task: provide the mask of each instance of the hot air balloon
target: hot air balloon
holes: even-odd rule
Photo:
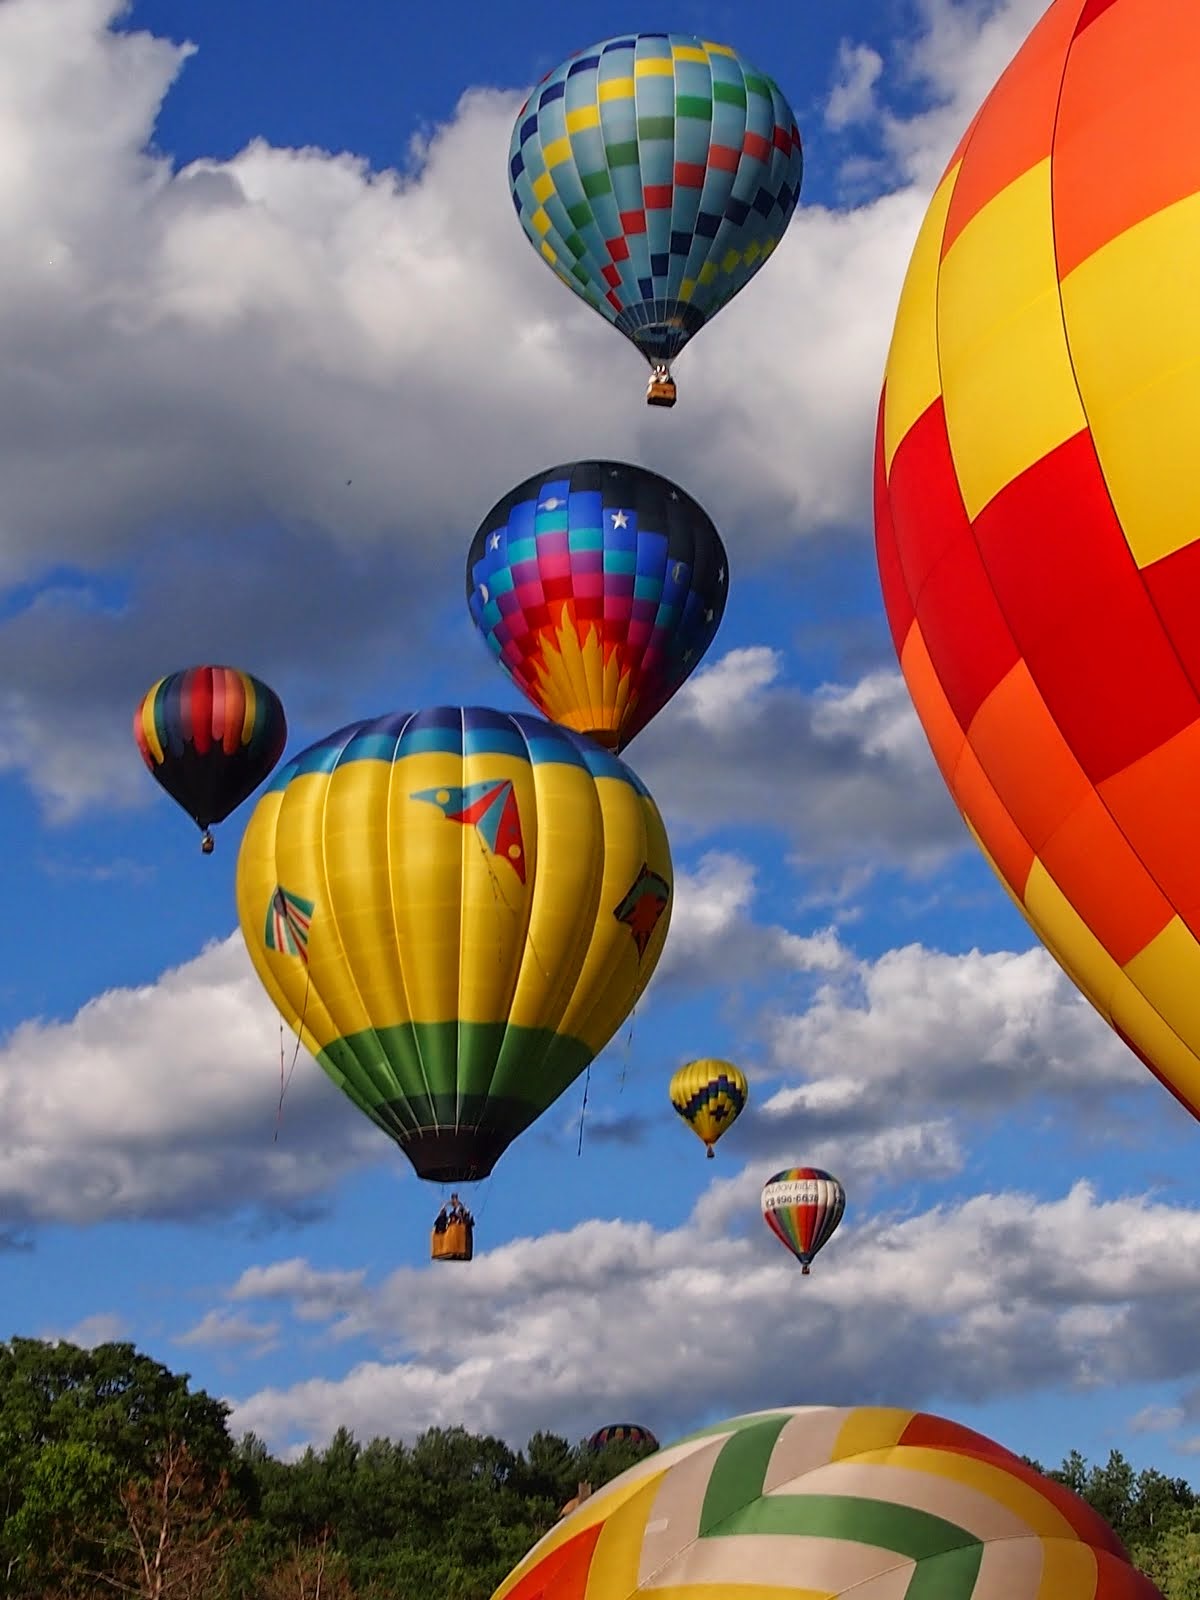
[[[764,1186],[761,1198],[762,1213],[767,1226],[801,1262],[803,1275],[809,1275],[812,1261],[838,1228],[844,1214],[846,1198],[844,1188],[837,1179],[821,1169],[809,1167],[797,1167],[776,1173]]]
[[[642,468],[617,462],[588,460],[547,469],[517,486],[491,509],[474,536],[467,561],[466,590],[471,618],[502,666],[540,712],[619,751],[658,713],[699,663],[714,638],[724,612],[728,588],[728,559],[718,532],[701,506],[669,480]]]
[[[730,47],[675,33],[643,33],[608,39],[570,57],[538,84],[516,119],[510,146],[510,189],[521,225],[534,247],[562,281],[625,335],[651,364],[648,402],[669,407],[676,398],[669,364],[692,337],[753,277],[779,242],[797,205],[804,164],[794,113],[778,86]]]
[[[648,982],[661,954],[669,922],[672,873],[667,837],[657,808],[641,781],[616,758],[585,739],[535,717],[474,708],[442,707],[353,723],[312,746],[280,770],[249,819],[238,860],[237,897],[241,929],[256,970],[275,1004],[336,1084],[402,1148],[421,1178],[449,1183],[486,1177],[506,1147],[559,1096],[612,1037]]]
[[[668,1595],[674,1600],[781,1600],[788,1595],[835,1600],[1109,1600],[1163,1600],[1157,1587],[1133,1567],[1120,1539],[1092,1507],[994,1441],[948,1419],[900,1408],[805,1406],[758,1412],[715,1424],[639,1462],[585,1499],[536,1544],[493,1594],[492,1600],[615,1600]]]
[[[652,1452],[659,1448],[657,1439],[649,1429],[637,1423],[618,1423],[607,1425],[597,1430],[588,1440],[589,1449],[596,1452],[610,1444],[629,1444]]]
[[[677,1112],[705,1144],[708,1158],[713,1158],[715,1144],[740,1114],[748,1097],[748,1084],[740,1070],[731,1063],[714,1059],[700,1059],[682,1066],[671,1079],[669,1090],[671,1102]]]
[[[133,716],[133,733],[145,764],[160,785],[188,813],[202,830],[201,848],[206,855],[214,849],[210,827],[222,821],[253,792],[274,769],[286,744],[287,726],[283,707],[276,693],[258,679],[233,667],[204,665],[185,669],[162,678],[145,693]]]
[[[886,371],[877,435],[875,493],[878,562],[888,619],[906,682],[943,777],[985,856],[1047,949],[1126,1044],[1196,1117],[1200,1109],[1200,855],[1194,845],[1200,790],[1200,488],[1194,446],[1200,422],[1200,340],[1195,267],[1200,231],[1200,110],[1193,67],[1200,52],[1200,10],[1186,0],[1053,0],[969,127],[931,202],[905,280]]]

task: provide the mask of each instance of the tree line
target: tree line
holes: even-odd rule
[[[16,1338],[0,1346],[0,1596],[5,1600],[97,1600],[98,1595],[152,1600],[485,1600],[586,1481],[596,1488],[640,1458],[642,1448],[617,1442],[596,1453],[548,1432],[535,1433],[522,1450],[463,1428],[433,1428],[409,1446],[378,1438],[363,1445],[342,1428],[324,1449],[284,1463],[251,1434],[235,1441],[228,1429],[228,1407],[125,1342],[92,1348]],[[1138,1472],[1115,1450],[1103,1466],[1091,1466],[1075,1451],[1051,1475],[1076,1490],[1105,1517],[1169,1600],[1200,1600],[1200,1500],[1187,1481],[1149,1469]]]

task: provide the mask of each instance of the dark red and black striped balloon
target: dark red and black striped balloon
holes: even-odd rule
[[[610,1444],[625,1443],[644,1448],[651,1452],[658,1450],[659,1446],[658,1440],[650,1430],[642,1425],[631,1423],[617,1423],[604,1426],[596,1431],[588,1441],[589,1449],[598,1450]]]
[[[133,717],[133,732],[145,764],[157,781],[206,833],[211,825],[221,822],[259,786],[275,767],[286,744],[287,726],[282,703],[269,685],[233,667],[203,665],[184,669],[162,678],[144,695]]]

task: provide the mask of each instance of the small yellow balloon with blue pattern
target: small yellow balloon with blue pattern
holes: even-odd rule
[[[713,1158],[715,1144],[742,1112],[748,1097],[748,1084],[740,1070],[728,1061],[706,1058],[687,1063],[675,1073],[670,1084],[670,1098],[675,1109],[707,1147],[707,1157]]]

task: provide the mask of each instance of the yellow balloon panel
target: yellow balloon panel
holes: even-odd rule
[[[670,853],[664,826],[652,802],[617,780],[598,776],[595,787],[604,822],[599,904],[614,907],[614,916],[596,919],[577,983],[561,1020],[560,1029],[600,1047],[600,1041],[611,1037],[645,987],[660,956],[669,924]]]
[[[1177,270],[1180,261],[1195,261],[1200,253],[1200,193],[1167,208],[1126,231],[1080,264],[1062,283],[1062,300],[1071,353],[1100,464],[1128,543],[1139,566],[1144,567],[1193,542],[1200,519],[1200,478],[1195,469],[1196,418],[1200,412],[1200,302],[1193,277]]]
[[[582,971],[592,929],[580,909],[602,905],[602,866],[612,819],[605,817],[594,779],[582,769],[550,764],[528,770],[529,807],[534,819],[535,839],[530,900],[526,913],[518,965],[507,988],[511,991],[510,1021],[535,1028],[550,1019],[560,1022]],[[498,997],[493,992],[478,1010],[480,1017],[494,1015]],[[537,858],[539,851],[554,870],[541,871]],[[482,992],[488,976],[480,970],[477,980]]]
[[[883,414],[884,466],[889,467],[896,447],[914,423],[941,394],[940,362],[936,330],[936,305],[942,241],[950,199],[957,174],[957,166],[940,183],[923,222],[904,281],[888,359],[889,380]]]
[[[294,847],[282,861],[278,850],[280,813],[285,793],[273,788],[259,800],[246,827],[239,855],[236,880],[237,910],[245,942],[257,974],[290,1027],[302,1033],[303,1042],[315,1054],[340,1032],[327,1007],[323,986],[313,988],[312,979],[311,929],[307,960],[288,959],[286,915],[280,916],[280,931],[274,930],[272,914],[281,877],[286,884],[297,869]],[[288,791],[292,836],[302,838],[303,830],[297,826],[297,810],[307,810],[312,833],[319,829],[324,787],[317,778],[301,778]]]
[[[937,301],[937,329],[947,430],[967,514],[973,517],[1015,476],[1086,425],[1064,331],[1051,232],[1050,162],[1046,160],[1020,177],[964,228],[942,262]],[[1036,385],[1029,384],[1030,371],[1039,373]]]

